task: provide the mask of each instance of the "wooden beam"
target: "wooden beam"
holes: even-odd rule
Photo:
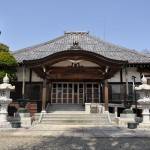
[[[41,66],[41,68],[32,68],[37,75],[42,78],[46,78],[47,80],[54,79],[94,79],[103,80],[111,78],[115,73],[119,71],[119,68],[116,69],[112,68],[109,69],[108,73],[104,74],[103,72],[105,71],[100,67],[84,67],[82,66],[78,67],[74,67],[69,66],[65,67],[44,67],[46,68],[46,72],[44,73]],[[102,71],[102,72],[100,71],[101,69]]]
[[[104,56],[88,51],[80,51],[70,50],[66,50],[68,51],[63,51],[56,53],[53,54],[43,58],[35,60],[24,60],[24,63],[28,65],[30,67],[34,67],[38,68],[36,67],[47,66],[51,66],[56,63],[59,62],[70,59],[77,60],[85,60],[90,61],[99,65],[112,67],[114,66],[119,67],[121,64],[121,66],[128,63],[127,61],[116,60],[104,57]]]

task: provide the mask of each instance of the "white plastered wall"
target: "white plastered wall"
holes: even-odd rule
[[[23,67],[17,67],[17,71],[16,74],[18,78],[18,81],[21,82],[23,81]],[[32,74],[32,82],[39,82],[43,80],[37,76],[33,71]],[[29,82],[30,73],[30,69],[26,67],[25,72],[25,81],[28,82]]]
[[[141,82],[141,79],[140,74],[141,73],[137,72],[137,68],[135,67],[129,67],[127,68],[128,72],[128,82],[133,82],[132,77],[133,76],[137,77],[136,78],[136,80],[135,78],[136,82]],[[122,70],[123,78],[123,82],[126,82],[125,73],[125,69]]]
[[[138,71],[137,73],[137,68],[135,67],[129,67],[127,68],[128,72],[128,82],[133,82],[132,77],[133,76],[137,77],[136,78],[136,82],[140,82],[141,81],[140,77],[140,73]],[[118,72],[113,76],[115,77],[113,77],[107,81],[110,82],[120,82],[120,71]],[[122,78],[123,82],[126,82],[125,73],[125,69],[123,69],[122,72]]]
[[[32,82],[42,82],[44,80],[42,78],[38,77],[34,71],[32,71]]]
[[[18,81],[23,81],[23,67],[17,67],[17,70],[16,74],[18,78]],[[29,75],[30,71],[29,68],[26,68],[25,71],[25,81],[28,82],[29,80]]]
[[[108,79],[108,82],[120,82],[120,72],[118,72],[110,79]]]

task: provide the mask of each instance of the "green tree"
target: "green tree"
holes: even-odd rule
[[[10,53],[9,48],[8,46],[1,43],[0,44],[0,80],[1,82],[3,78],[6,74],[7,73],[9,78],[12,80],[17,80],[17,77],[15,73],[17,71],[16,68],[18,65],[17,61],[16,60],[12,54]]]
[[[0,52],[4,52],[2,51],[6,52],[9,52],[9,47],[6,45],[2,43],[0,43]]]

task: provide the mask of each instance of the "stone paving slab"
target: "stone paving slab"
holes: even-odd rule
[[[59,137],[63,135],[64,131],[47,131],[43,133],[42,136],[47,137]]]
[[[54,135],[61,136],[72,136],[72,137],[76,136],[83,137],[81,136],[99,137],[150,137],[150,129],[136,128],[138,129],[128,129],[127,127],[123,126],[120,127],[111,125],[112,126],[98,126],[88,125],[90,126],[84,125],[64,125],[60,126],[56,125],[43,125],[39,124],[27,129],[20,129],[22,128],[14,129],[8,129],[4,130],[4,129],[0,131],[1,132],[5,133],[5,132],[9,133],[13,136],[21,136],[19,135],[26,136],[45,136],[43,135],[50,136],[56,136]]]

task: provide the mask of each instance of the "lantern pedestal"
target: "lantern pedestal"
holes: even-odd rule
[[[150,85],[147,84],[147,80],[144,76],[144,74],[142,80],[141,78],[142,85],[140,85],[137,87],[135,87],[135,91],[136,90],[140,92],[140,99],[136,102],[140,103],[138,104],[141,105],[143,109],[142,116],[143,114],[143,119],[142,123],[139,124],[139,127],[150,127],[150,114],[149,109],[150,111]]]
[[[13,86],[10,84],[9,83],[9,78],[7,77],[7,73],[6,75],[3,79],[3,83],[1,84],[0,85],[0,128],[10,128],[11,126],[10,122],[7,121],[7,119],[8,111],[7,113],[8,106],[12,101],[12,99],[10,99],[10,91],[14,90],[15,88],[15,86]]]

